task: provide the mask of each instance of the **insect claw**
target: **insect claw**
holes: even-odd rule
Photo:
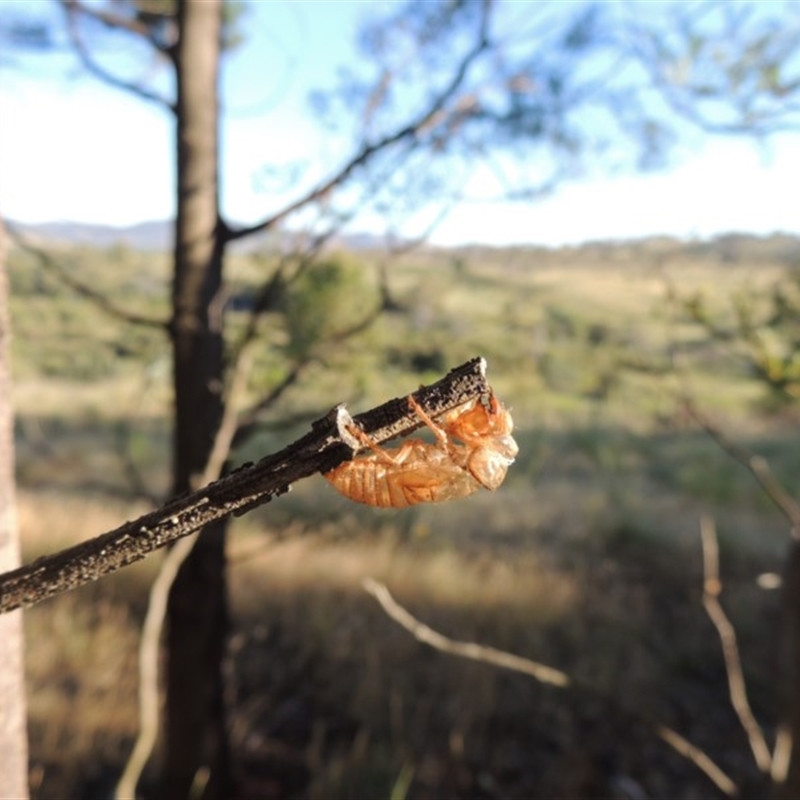
[[[352,429],[357,429],[354,421],[352,417],[346,409],[344,405],[339,405],[334,409],[335,413],[335,420],[338,432],[341,439],[348,447],[355,452],[361,448],[362,444],[358,437],[351,432]]]

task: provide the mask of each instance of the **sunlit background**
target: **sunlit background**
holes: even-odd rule
[[[791,134],[763,139],[706,136],[686,125],[679,152],[663,169],[610,175],[601,158],[589,172],[558,184],[552,193],[528,203],[479,202],[491,190],[483,168],[469,176],[470,203],[455,204],[431,233],[430,241],[444,246],[470,243],[563,245],[592,240],[638,238],[661,233],[689,239],[736,231],[760,234],[800,232],[800,218],[795,208],[800,162]],[[174,213],[174,164],[169,142],[171,121],[166,113],[87,76],[64,39],[56,53],[4,53],[0,67],[0,209],[10,219],[28,223],[63,221],[120,226],[170,218]],[[345,160],[352,151],[352,137],[321,126],[309,103],[309,92],[334,86],[339,68],[358,69],[355,46],[358,27],[373,9],[361,2],[275,2],[251,3],[244,43],[225,58],[223,75],[222,208],[229,220],[245,223],[255,221]],[[4,0],[0,15],[20,13],[34,21],[60,16],[58,7],[45,1]],[[351,232],[381,233],[381,219],[364,212],[347,225]],[[109,70],[123,70],[130,62],[129,53],[104,52],[101,45],[98,56]],[[536,3],[504,3],[506,26],[527,15]],[[297,162],[297,177],[271,181],[269,169]],[[156,62],[134,72],[138,77],[164,79]],[[651,14],[653,4],[618,5],[629,13]],[[416,234],[413,221],[396,232]],[[564,14],[574,10],[574,4],[563,3]]]
[[[181,690],[213,674],[225,716],[214,741],[229,748],[242,798],[367,799],[686,798],[775,796],[770,765],[755,762],[728,695],[727,666],[701,600],[703,588],[723,586],[722,603],[738,633],[753,711],[771,748],[786,685],[797,687],[798,667],[776,674],[782,577],[791,543],[790,521],[763,489],[765,473],[795,496],[800,465],[800,216],[798,212],[800,3],[601,2],[602,23],[581,41],[579,20],[588,3],[497,0],[488,16],[496,41],[438,119],[407,125],[430,106],[475,40],[484,2],[249,2],[239,46],[224,54],[221,93],[221,227],[214,213],[173,252],[167,244],[176,201],[175,115],[91,76],[74,51],[58,2],[0,0],[0,213],[8,224],[17,489],[23,557],[28,562],[142,516],[178,488],[182,452],[211,439],[220,385],[236,431],[229,457],[235,466],[282,450],[338,402],[358,413],[435,381],[476,354],[485,357],[492,389],[513,414],[519,453],[502,486],[451,502],[384,510],[352,502],[317,474],[293,484],[292,491],[233,520],[210,569],[195,570],[189,621],[170,629],[220,643],[211,658],[162,648]],[[31,797],[110,797],[139,732],[139,642],[151,587],[164,552],[25,612]],[[86,46],[107,71],[173,95],[175,70],[144,47],[86,17],[86,8],[111,10],[129,20],[151,12],[146,38],[177,31],[172,0],[87,0],[80,15]],[[362,589],[365,577],[381,581],[422,621],[454,639],[487,644],[565,671],[575,682],[561,688],[431,650],[396,625]],[[705,110],[717,124],[736,98],[724,80],[755,61],[742,86],[774,112],[759,132],[755,114],[737,135],[714,135],[668,108],[657,90],[634,94],[648,63],[666,63],[672,89],[692,73],[688,112]],[[226,239],[303,197],[399,125],[414,135],[383,150],[349,179],[259,236]],[[364,24],[391,13],[435,47],[416,47],[385,26],[395,51],[364,53]],[[649,25],[653,52],[617,63],[611,32]],[[108,231],[153,222],[163,233],[156,244],[120,243]],[[137,797],[178,796],[157,788],[164,747],[144,772]],[[721,579],[705,580],[700,524],[707,540],[719,540]],[[684,9],[702,32],[670,52]],[[186,265],[190,239],[218,245],[190,271]],[[686,737],[695,749],[669,748],[663,725]],[[559,149],[567,115],[578,146]],[[674,138],[661,141],[649,118],[668,122]],[[454,14],[425,39],[437,8]],[[343,100],[336,88],[362,80],[364,90]],[[180,8],[201,18],[210,7],[189,0]],[[166,717],[186,721],[164,689]],[[187,796],[202,798],[203,762]],[[568,80],[601,93],[595,107]],[[722,21],[722,34],[703,36],[703,23]],[[189,304],[178,286],[191,271]],[[81,241],[60,234],[87,225]],[[381,63],[398,68],[384,83]],[[175,324],[188,307],[191,325]]]

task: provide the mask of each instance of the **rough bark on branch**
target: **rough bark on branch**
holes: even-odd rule
[[[142,559],[148,554],[231,514],[240,515],[288,491],[293,482],[320,472],[327,472],[355,454],[342,427],[350,417],[341,405],[313,424],[311,432],[277,453],[265,457],[255,464],[246,464],[215,483],[171,501],[160,508],[107,533],[29,564],[0,576],[0,613],[34,605],[44,600],[92,581]],[[412,393],[420,406],[433,417],[490,391],[485,376],[486,361],[476,358],[456,368],[439,381]],[[421,425],[411,414],[405,397],[391,400],[353,419],[378,443],[412,432]]]

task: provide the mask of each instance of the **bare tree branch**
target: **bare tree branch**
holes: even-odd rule
[[[363,580],[363,588],[377,600],[387,614],[396,622],[407,630],[419,641],[441,651],[464,658],[483,662],[531,676],[540,682],[562,688],[570,686],[573,682],[568,674],[537,662],[492,647],[471,642],[455,641],[437,632],[415,618],[392,597],[386,586],[370,578]]]
[[[306,251],[301,255],[298,267],[290,278],[285,277],[288,261],[283,261],[270,279],[262,288],[245,330],[234,352],[234,362],[238,362],[257,335],[257,317],[270,306],[273,297],[279,293],[281,288],[296,280],[313,261],[314,257],[324,245],[336,232],[338,228],[331,228],[313,238]],[[283,379],[248,409],[239,414],[237,430],[230,443],[231,447],[239,446],[253,434],[258,426],[258,418],[261,413],[275,404],[291,386],[297,382],[305,369],[315,360],[315,356],[311,355],[297,358]],[[360,321],[347,328],[329,335],[322,347],[336,346],[366,329],[378,318],[385,308],[382,301]]]
[[[151,552],[197,531],[212,522],[232,514],[240,515],[288,491],[294,482],[319,472],[324,474],[352,456],[356,447],[345,428],[350,415],[339,405],[324,418],[317,421],[307,435],[277,453],[263,458],[255,464],[246,464],[215,483],[171,501],[160,508],[107,533],[7,573],[0,575],[0,613],[33,605],[111,573],[143,558]],[[476,358],[456,368],[441,380],[412,394],[420,406],[433,417],[475,398],[490,392],[485,376],[486,361]],[[354,418],[358,425],[378,443],[406,434],[420,427],[419,419],[409,412],[407,398],[396,398]]]
[[[273,215],[255,224],[239,229],[231,229],[226,226],[221,227],[225,241],[233,241],[269,229],[301,208],[323,198],[335,188],[346,181],[354,171],[368,162],[373,156],[386,148],[405,140],[412,140],[438,117],[448,102],[455,94],[463,83],[472,65],[488,46],[488,31],[489,11],[491,3],[483,3],[483,14],[477,43],[462,59],[451,80],[430,105],[418,118],[396,131],[383,137],[371,144],[366,145],[330,178],[324,181],[305,195]]]
[[[729,776],[702,750],[673,729],[663,726],[658,726],[654,729],[658,737],[685,758],[694,764],[728,797],[734,798],[739,796],[739,789]]]
[[[115,790],[115,800],[132,800],[136,798],[136,789],[141,773],[150,757],[158,735],[160,715],[159,667],[161,635],[166,617],[169,594],[181,566],[191,552],[199,534],[195,533],[178,541],[168,552],[150,589],[146,616],[142,628],[139,652],[139,690],[138,694],[139,714],[139,731],[133,748]]]
[[[170,55],[171,50],[160,45],[147,33],[147,27],[133,20],[96,9],[91,9],[77,0],[59,0],[67,16],[68,30],[71,43],[83,65],[89,72],[102,81],[116,88],[124,90],[146,101],[154,103],[175,113],[176,105],[161,95],[151,91],[136,83],[118,77],[99,65],[86,46],[78,28],[77,20],[79,13],[97,20],[111,28],[125,30],[143,37],[152,46],[162,53]]]
[[[577,680],[565,672],[517,655],[476,643],[453,640],[437,632],[413,616],[392,597],[385,585],[368,577],[363,582],[363,589],[377,600],[387,615],[410,633],[419,641],[442,652],[527,675],[542,683],[561,688],[569,688],[591,695],[616,708],[622,713],[639,721],[650,729],[663,741],[696,766],[728,797],[736,797],[739,793],[738,787],[726,773],[703,751],[671,728],[647,719],[640,711],[621,706],[617,700],[600,692],[594,687]]]
[[[6,223],[8,232],[15,245],[35,256],[43,267],[78,295],[90,301],[98,308],[104,312],[124,322],[137,325],[161,329],[167,332],[169,323],[165,320],[129,312],[109,299],[107,295],[94,289],[76,278],[55,258],[48,252],[29,243],[14,226]]]
[[[324,245],[337,231],[338,227],[333,227],[313,237],[306,250],[298,257],[299,264],[292,277],[287,279],[286,274],[291,257],[284,256],[269,279],[265,281],[258,293],[243,333],[232,349],[231,366],[234,373],[238,373],[240,360],[247,357],[247,352],[258,335],[258,321],[261,315],[275,307],[284,288],[307,268]],[[308,359],[295,362],[287,376],[272,389],[270,393],[240,415],[235,432],[229,443],[229,448],[242,442],[249,434],[249,429],[255,424],[258,414],[276,402],[282,395],[298,378],[308,362]]]
[[[338,232],[339,226],[335,225],[314,236],[306,248],[300,255],[284,256],[271,276],[265,281],[256,295],[256,299],[243,332],[238,341],[232,348],[231,362],[230,366],[234,373],[238,373],[240,360],[247,357],[247,352],[258,335],[258,320],[264,313],[275,308],[282,292],[287,285],[300,276],[331,237]],[[248,410],[240,414],[235,432],[229,443],[229,448],[238,445],[250,435],[260,412],[273,405],[298,378],[309,362],[308,358],[295,362],[286,377],[273,388],[270,393],[256,403]],[[299,262],[291,278],[286,275],[289,263],[293,257]]]
[[[274,405],[289,388],[296,383],[305,369],[319,357],[307,356],[298,359],[280,382],[273,387],[271,391],[240,415],[237,429],[234,437],[231,441],[231,445],[238,446],[248,439],[254,432],[258,425],[258,418],[261,413]],[[381,314],[385,308],[382,301],[360,321],[347,328],[330,335],[324,343],[324,347],[331,347],[342,343],[351,337],[369,328]]]
[[[153,39],[151,29],[140,20],[113,13],[106,8],[98,6],[89,6],[79,0],[59,0],[63,8],[69,13],[80,13],[101,23],[108,28],[114,30],[123,30],[141,37],[149,44],[166,54],[170,53],[169,48]]]
[[[273,386],[270,391],[239,416],[238,427],[233,444],[239,446],[252,436],[258,425],[258,416],[265,410],[275,404],[280,397],[292,386],[296,383],[303,371],[312,361],[308,358],[303,358],[295,362],[281,381]]]
[[[729,687],[730,700],[750,744],[757,766],[762,773],[769,775],[771,770],[772,758],[762,730],[754,716],[748,700],[735,629],[728,618],[719,600],[722,589],[722,585],[719,573],[719,557],[718,544],[714,522],[710,516],[703,514],[700,521],[700,527],[703,555],[704,578],[703,587],[703,605],[720,638]]]
[[[698,410],[690,398],[684,396],[683,405],[686,411],[709,436],[731,457],[750,471],[766,494],[785,516],[792,526],[792,533],[795,538],[800,538],[800,504],[784,489],[773,475],[768,463],[763,457],[754,454],[731,440]]]
[[[800,85],[796,72],[787,76],[800,36],[797,20],[787,16],[783,19],[765,17],[760,24],[752,18],[752,6],[745,4],[738,6],[742,13],[737,13],[735,4],[724,2],[707,2],[698,4],[678,4],[672,10],[670,19],[650,27],[641,24],[639,16],[632,14],[627,24],[628,44],[639,65],[649,74],[652,85],[671,109],[706,132],[714,134],[764,136],[798,129],[798,104],[796,99]]]

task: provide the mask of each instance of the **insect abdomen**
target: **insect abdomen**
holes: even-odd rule
[[[446,455],[431,448],[429,454],[429,463],[416,464],[388,465],[372,456],[347,462],[323,476],[342,494],[357,502],[384,508],[404,508],[421,503],[440,502],[467,496],[478,490],[479,484],[465,470],[447,461]]]
[[[388,479],[385,465],[369,460],[344,463],[324,476],[341,494],[357,502],[378,507],[404,508],[413,504],[408,501],[401,485]]]

